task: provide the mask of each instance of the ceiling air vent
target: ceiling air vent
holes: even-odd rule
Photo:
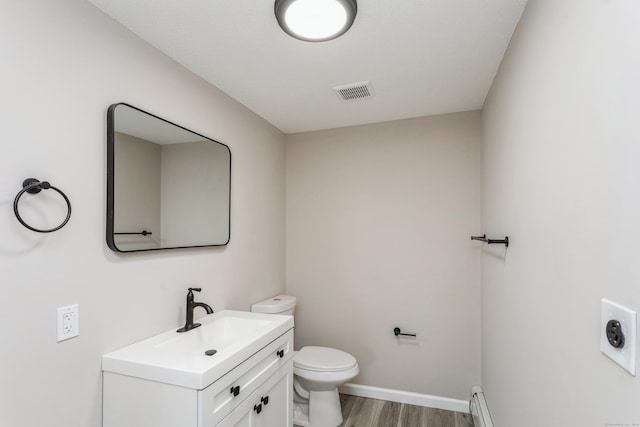
[[[351,84],[333,87],[333,89],[337,94],[341,100],[346,101],[365,98],[373,97],[374,93],[373,89],[369,81],[360,82]]]

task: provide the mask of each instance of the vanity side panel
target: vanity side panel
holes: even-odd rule
[[[103,372],[103,427],[197,427],[198,402],[196,390],[121,375],[107,372]]]

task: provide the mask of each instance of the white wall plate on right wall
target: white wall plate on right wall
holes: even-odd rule
[[[600,348],[602,352],[634,376],[636,372],[636,312],[606,299],[601,299],[601,325],[600,329],[601,337],[601,341]]]

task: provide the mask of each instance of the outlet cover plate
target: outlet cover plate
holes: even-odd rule
[[[601,341],[600,348],[602,352],[634,376],[636,373],[636,347],[637,343],[636,330],[637,327],[636,312],[611,301],[606,299],[601,299],[601,323],[600,327]],[[614,319],[619,321],[622,326],[622,330],[625,337],[625,342],[623,347],[618,349],[609,344],[606,334],[606,326],[609,321]]]
[[[57,308],[57,343],[79,335],[79,315],[78,304]]]

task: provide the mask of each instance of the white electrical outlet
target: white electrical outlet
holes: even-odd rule
[[[78,304],[57,308],[57,342],[78,336],[79,334],[79,315]]]
[[[602,352],[634,376],[636,372],[636,345],[637,341],[636,332],[636,312],[606,299],[602,299],[601,304],[601,325],[600,329],[601,337],[601,341],[600,348]]]

